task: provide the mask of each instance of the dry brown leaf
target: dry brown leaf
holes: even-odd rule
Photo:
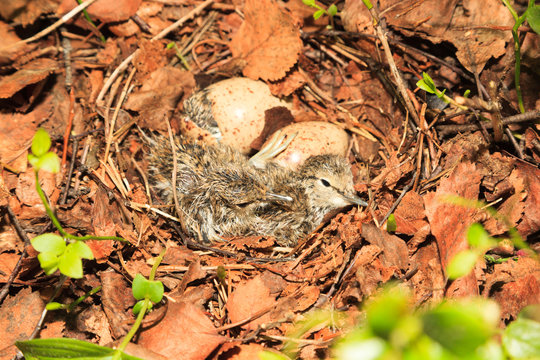
[[[158,69],[150,74],[139,90],[131,94],[125,105],[126,109],[138,111],[140,115],[140,120],[139,124],[141,127],[148,128],[155,130],[167,131],[165,120],[177,104],[183,94],[191,91],[195,86],[195,82],[192,73],[170,66],[166,66]]]
[[[289,15],[284,13],[273,0],[246,0],[244,11],[245,19],[242,25],[229,44],[233,57],[245,59],[247,63],[243,70],[244,75],[255,80],[260,79],[273,81],[283,78],[288,70],[297,62],[302,46],[299,30]]]
[[[403,271],[407,269],[408,265],[408,250],[404,241],[396,236],[390,234],[378,228],[372,224],[363,224],[362,229],[362,235],[366,241],[373,245],[374,245],[383,250],[382,256],[380,256],[383,266],[390,267],[397,267]]]
[[[86,9],[88,13],[92,18],[96,18],[102,22],[116,22],[126,20],[135,14],[142,2],[142,0],[118,0],[114,1],[106,0],[98,0]],[[71,10],[79,4],[70,0],[63,0],[56,10],[58,15],[63,15]]]
[[[439,186],[435,192],[428,193],[424,197],[425,208],[432,232],[436,239],[438,244],[442,263],[445,269],[452,257],[458,252],[468,247],[465,235],[468,228],[474,221],[474,216],[477,210],[451,204],[444,198],[448,196],[459,196],[468,199],[477,200],[478,198],[481,175],[474,163],[465,162],[458,165],[449,177],[441,181]]]
[[[32,292],[30,288],[25,288],[12,297],[8,296],[0,308],[0,339],[1,337],[0,358],[7,360],[12,358],[16,354],[15,341],[27,340],[38,321],[44,308],[44,304],[38,292]]]
[[[22,89],[29,85],[37,83],[47,78],[57,67],[57,62],[53,60],[44,58],[35,60],[30,63],[25,65],[23,69],[19,70],[13,74],[3,77],[0,81],[0,98],[3,99],[9,98]]]
[[[540,171],[539,169],[528,164],[518,162],[516,165],[517,176],[523,180],[527,196],[524,202],[523,217],[517,227],[518,230],[523,237],[538,232],[540,229]]]
[[[58,0],[11,0],[9,1],[0,1],[0,14],[4,19],[8,19],[16,23],[19,23],[24,26],[32,23],[43,14],[54,12],[58,5]]]
[[[482,27],[512,26],[512,18],[508,10],[500,0],[471,1],[462,3],[456,0],[426,0],[419,3],[414,0],[401,1],[397,3],[392,0],[383,0],[380,6],[390,26],[397,28],[408,36],[420,36],[436,44],[447,41],[453,44],[458,50],[456,55],[463,66],[472,72],[480,73],[488,60],[494,57],[499,57],[505,53],[505,45],[511,38],[511,32],[503,31]]]
[[[511,259],[504,263],[495,265],[492,273],[488,273],[486,277],[486,283],[484,293],[494,297],[501,307],[502,319],[510,320],[515,318],[522,308],[528,305],[540,303],[540,265],[537,260],[520,256],[517,261]]]
[[[209,354],[213,352],[215,348],[226,341],[226,338],[217,334],[213,325],[206,315],[204,311],[190,303],[182,302],[178,303],[168,302],[167,311],[165,316],[160,322],[146,330],[141,332],[139,341],[139,345],[172,359],[181,358],[187,360],[202,360],[207,358]]]
[[[271,296],[271,291],[260,274],[254,278],[246,281],[236,287],[229,297],[227,304],[227,308],[230,321],[234,323],[248,319],[254,318],[242,327],[250,330],[256,329],[259,324],[260,325],[270,321],[269,311],[277,304],[275,296]]]
[[[396,233],[411,235],[417,234],[418,230],[428,225],[424,208],[424,204],[421,196],[415,192],[408,192],[403,198],[399,205],[394,212],[396,223]]]

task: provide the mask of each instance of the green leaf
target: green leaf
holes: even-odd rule
[[[428,312],[422,316],[422,321],[424,325],[424,330],[427,335],[451,352],[459,356],[465,356],[473,353],[481,346],[487,343],[496,330],[496,325],[499,315],[499,311],[496,303],[482,299],[474,299],[468,301],[443,303],[436,308]]]
[[[389,217],[387,221],[387,224],[386,229],[387,227],[387,232],[392,233],[396,232],[397,226],[395,218],[395,215],[392,213]]]
[[[503,346],[509,355],[510,355],[514,358],[527,358],[531,359],[536,358],[536,359],[540,358],[540,323],[533,320],[523,318],[519,318],[509,325],[508,325],[503,334],[502,340]]]
[[[39,128],[36,132],[33,139],[32,143],[31,148],[32,153],[37,157],[41,157],[48,152],[51,146],[51,140],[49,134],[43,128]]]
[[[170,49],[174,47],[175,45],[175,43],[173,42],[169,42],[166,47],[168,49]]]
[[[160,302],[163,296],[164,288],[162,283],[158,281],[150,281],[140,274],[137,274],[133,281],[132,288],[134,299],[141,300],[147,297],[154,303]]]
[[[159,281],[149,281],[147,291],[149,298],[153,303],[157,303],[161,301],[163,297],[164,289],[163,283]]]
[[[76,254],[81,258],[87,259],[89,260],[93,260],[94,258],[92,251],[88,245],[83,241],[76,241],[67,246],[70,247],[70,251],[72,251]]]
[[[54,234],[50,233],[46,233],[37,236],[32,239],[31,243],[35,250],[39,252],[49,252],[56,255],[59,255],[65,252],[66,244],[64,240],[61,236]]]
[[[468,88],[464,93],[463,96],[464,98],[468,98],[471,92]]]
[[[387,339],[401,320],[409,312],[408,298],[406,292],[397,287],[393,287],[384,291],[383,294],[367,304],[366,308],[368,324],[373,333],[382,338]]]
[[[60,161],[56,153],[51,152],[47,152],[47,153],[40,157],[36,169],[40,170],[41,169],[53,173],[58,173],[60,169]]]
[[[35,170],[39,170],[39,166],[40,158],[30,153],[27,157],[29,162],[31,165]]]
[[[432,79],[427,73],[423,72],[423,79],[419,80],[416,85],[421,89],[429,93],[436,94],[437,94],[437,90],[435,85]]]
[[[448,265],[446,269],[447,275],[450,279],[456,279],[460,277],[464,276],[470,273],[474,267],[479,257],[477,253],[471,250],[465,250],[456,254],[451,260]]]
[[[50,252],[40,252],[42,253],[38,254],[38,259],[40,263],[41,268],[43,269],[46,275],[50,275],[54,273],[58,268],[58,263],[59,259],[58,255],[55,254]]]
[[[48,339],[36,339],[28,341],[20,341],[16,342],[16,346],[21,350],[27,359],[31,358],[47,360],[62,360],[66,359],[77,360],[87,360],[110,359],[113,354],[118,351],[113,349],[96,345],[91,343],[79,340],[67,338],[52,338]],[[121,359],[126,360],[143,360],[143,359],[123,353],[121,353]]]
[[[473,223],[469,228],[467,232],[467,239],[470,245],[479,249],[479,251],[484,252],[493,247],[497,245],[497,241],[494,240],[488,233],[481,224],[477,223]]]
[[[302,2],[306,5],[311,7],[315,7],[315,0],[302,0]]]
[[[146,289],[146,285],[148,281],[145,277],[138,273],[133,280],[132,285],[132,291],[133,295],[136,300],[141,300],[145,298]]]
[[[530,8],[526,11],[525,15],[530,27],[539,35],[540,35],[540,5],[534,5],[534,6]]]
[[[340,343],[336,350],[339,359],[385,359],[384,355],[389,349],[389,343],[377,337],[372,337],[366,339],[354,341],[351,340]],[[387,357],[388,359],[392,359],[392,357]]]
[[[72,251],[67,251],[59,257],[58,267],[61,273],[72,278],[79,279],[83,277],[82,260],[77,254]],[[72,245],[71,243],[68,247]]]
[[[139,300],[134,306],[132,310],[132,311],[134,315],[138,315],[142,309],[144,302],[144,300]]]
[[[320,9],[316,11],[315,11],[313,15],[313,18],[316,20],[320,18],[321,16],[325,14],[325,11],[321,9]]]
[[[334,16],[336,15],[338,10],[336,5],[334,4],[333,4],[329,6],[327,11],[329,15],[330,16]]]

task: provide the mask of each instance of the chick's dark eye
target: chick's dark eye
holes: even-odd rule
[[[330,183],[325,179],[320,179],[322,185],[326,187],[330,187]]]

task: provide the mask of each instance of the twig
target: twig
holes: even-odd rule
[[[471,124],[457,125],[451,124],[453,125],[441,125],[435,126],[440,136],[450,135],[451,134],[461,132],[475,131],[480,129],[480,124]],[[512,116],[502,119],[502,124],[505,125],[524,122],[528,122],[540,118],[540,110],[535,110]],[[488,129],[492,128],[492,123],[485,123],[484,126]]]
[[[121,108],[124,100],[127,95],[128,89],[132,79],[136,72],[136,68],[134,68],[129,75],[119,99],[118,98],[117,104],[112,119],[110,120],[110,124],[108,128],[109,132],[107,136],[106,144],[105,153],[103,158],[105,163],[107,162],[109,154],[110,146],[113,138],[115,123]]]
[[[362,0],[368,9],[374,21],[373,25],[380,40],[384,50],[386,58],[390,67],[390,69],[396,83],[396,85],[401,95],[410,114],[417,126],[421,123],[418,115],[406,90],[404,82],[394,61],[388,42],[384,33],[381,26],[380,21],[377,10],[373,7],[369,0]]]
[[[67,150],[69,139],[74,117],[75,97],[73,88],[70,85],[69,94],[69,100],[70,98],[69,107],[68,120],[66,126],[65,133],[64,131],[63,148],[61,167],[63,168],[66,163],[67,159]],[[66,73],[68,70],[66,67]]]
[[[86,8],[97,0],[88,0],[83,3],[79,5],[72,10],[66,14],[60,19],[53,24],[32,37],[25,39],[9,45],[0,49],[0,51],[3,51],[21,44],[25,44],[39,39],[55,30]]]
[[[71,181],[73,175],[75,164],[75,159],[76,157],[79,144],[79,139],[74,137],[72,146],[73,146],[71,159],[69,168],[66,180],[66,184],[63,190],[63,195],[59,204],[61,205],[66,204]]]

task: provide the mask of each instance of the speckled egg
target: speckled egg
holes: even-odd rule
[[[245,78],[231,78],[211,85],[204,89],[197,92],[184,102],[185,118],[182,122],[182,131],[185,135],[212,143],[218,141],[231,146],[246,154],[251,150],[250,145],[262,133],[265,123],[265,111],[274,107],[283,106],[290,108],[290,104],[273,96],[265,83]]]
[[[349,144],[349,136],[345,130],[331,123],[318,121],[307,121],[305,122],[293,123],[281,129],[282,135],[292,136],[297,135],[287,148],[274,159],[282,165],[294,169],[311,156],[326,154],[332,154],[346,156]]]

